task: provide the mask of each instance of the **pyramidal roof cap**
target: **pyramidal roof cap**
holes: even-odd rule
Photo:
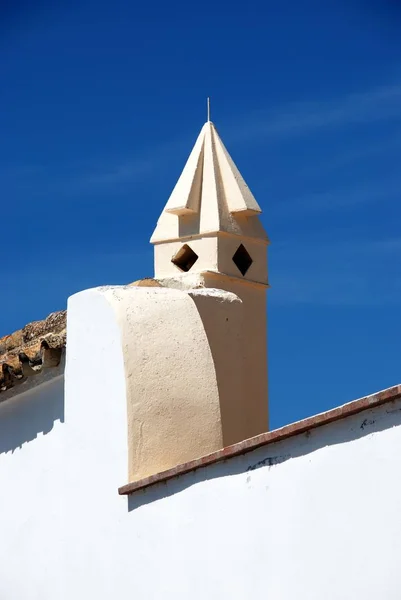
[[[193,227],[183,229],[190,231],[192,236],[210,233],[224,232],[255,237],[267,240],[267,236],[258,218],[244,219],[244,217],[256,217],[261,213],[261,209],[230,156],[211,121],[207,121],[203,127],[181,174],[160,217],[151,242],[164,241],[186,237],[180,234],[179,219],[193,222]]]

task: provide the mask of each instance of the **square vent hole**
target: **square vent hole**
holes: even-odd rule
[[[172,259],[173,264],[174,264],[181,270],[185,272],[189,271],[198,259],[198,256],[186,243],[176,254]]]
[[[246,274],[251,265],[252,265],[253,261],[251,257],[243,245],[241,244],[235,253],[232,259],[235,264],[243,276]]]

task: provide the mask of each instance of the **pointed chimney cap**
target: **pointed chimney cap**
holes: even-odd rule
[[[240,235],[245,233],[241,217],[257,217],[262,211],[225,147],[212,121],[207,121],[204,125],[182,172],[159,219],[157,226],[151,239],[153,243],[179,238],[178,218],[185,216],[199,216],[199,226],[198,235],[220,231]],[[246,224],[246,234],[252,237],[269,240],[258,218],[252,220],[255,227]]]

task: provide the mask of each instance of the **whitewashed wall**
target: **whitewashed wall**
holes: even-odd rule
[[[60,376],[52,380],[0,404],[0,600],[23,600],[33,598],[59,598],[59,575],[63,567],[63,562],[60,556],[60,530],[63,512],[61,488],[62,466],[62,432],[64,417],[64,378]]]
[[[90,294],[70,302],[64,419],[62,379],[57,379],[0,406],[0,600],[79,600],[116,598],[194,600],[265,598],[275,600],[355,600],[399,599],[401,595],[401,573],[398,562],[401,555],[401,402],[391,403],[365,413],[197,471],[126,498],[118,495],[117,488],[126,482],[127,456],[125,389],[119,329],[110,316],[110,308],[100,296]]]

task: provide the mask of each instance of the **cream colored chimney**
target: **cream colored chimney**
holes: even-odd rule
[[[110,332],[118,326],[128,411],[128,476],[130,481],[136,481],[205,455],[265,431],[268,427],[267,369],[266,342],[267,236],[259,220],[260,208],[227,152],[212,123],[208,121],[202,129],[194,148],[161,216],[151,240],[155,249],[155,278],[127,286],[97,290],[97,300],[103,311],[99,318],[92,309],[83,318],[84,323],[94,320],[93,327],[104,335],[110,319]]]
[[[227,151],[212,122],[208,121],[203,127],[181,175],[159,219],[151,240],[155,249],[155,278],[165,286],[187,290],[193,288],[214,288],[234,293],[241,301],[240,315],[230,326],[230,331],[239,341],[239,348],[230,347],[229,339],[220,341],[225,350],[218,354],[211,348],[218,381],[223,446],[254,436],[268,429],[268,407],[266,329],[266,290],[268,286],[267,265],[267,253],[268,237],[259,218],[261,209]],[[206,335],[212,339],[216,325],[212,315],[203,318]],[[234,369],[240,369],[240,382]]]

